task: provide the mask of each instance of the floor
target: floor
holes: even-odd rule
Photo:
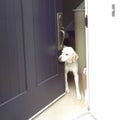
[[[95,118],[89,113],[88,112],[85,108],[85,102],[84,97],[82,100],[78,100],[76,96],[75,91],[74,81],[72,80],[70,80],[69,83],[70,89],[70,93],[68,94],[66,94],[51,106],[43,112],[37,116],[37,117],[33,119],[36,120],[95,120]]]

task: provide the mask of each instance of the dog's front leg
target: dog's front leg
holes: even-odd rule
[[[69,89],[67,77],[67,72],[65,72],[65,89],[67,93],[69,93]]]
[[[74,74],[75,83],[76,87],[76,91],[77,97],[80,101],[81,97],[79,86],[79,75],[78,74]]]

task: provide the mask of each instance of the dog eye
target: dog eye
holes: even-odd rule
[[[67,52],[65,55],[68,56]]]

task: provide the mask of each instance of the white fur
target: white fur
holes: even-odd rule
[[[65,62],[65,88],[67,93],[69,93],[69,89],[67,77],[68,72],[71,72],[69,71],[73,72],[75,82],[76,90],[77,98],[80,99],[81,99],[81,96],[79,86],[79,82],[78,67],[78,61],[77,63],[78,55],[77,54],[72,47],[64,47],[60,56],[59,57],[59,61],[64,62]]]

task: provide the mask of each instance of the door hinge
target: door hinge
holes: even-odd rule
[[[88,29],[88,15],[86,15],[85,18],[85,25]]]
[[[112,4],[112,17],[115,17],[115,4]]]

